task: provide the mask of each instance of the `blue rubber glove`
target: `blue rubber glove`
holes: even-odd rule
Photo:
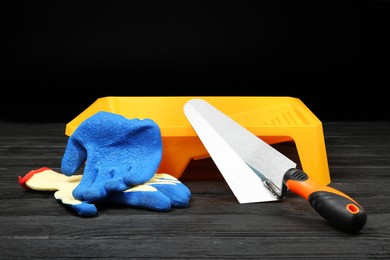
[[[147,209],[155,211],[164,212],[171,210],[173,208],[184,208],[188,206],[190,200],[191,194],[190,190],[176,178],[168,174],[161,173],[157,173],[151,180],[143,184],[137,185],[122,192],[109,194],[105,199],[99,201],[97,205],[103,204],[107,206],[115,204],[131,206],[137,208]],[[72,192],[79,183],[82,175],[66,176],[47,167],[43,167],[39,169],[30,171],[25,176],[19,176],[19,182],[25,190],[48,191],[55,191],[54,196],[56,200],[72,209],[79,215],[85,217],[95,216],[97,213],[97,208],[94,204],[77,200],[73,197]]]
[[[123,116],[113,113],[101,111],[83,121],[69,138],[67,144],[61,163],[61,172],[69,177],[74,174],[84,165],[83,176],[80,183],[73,191],[73,197],[81,201],[92,202],[100,200],[108,196],[108,194],[125,190],[132,186],[144,183],[151,179],[157,171],[162,157],[162,141],[159,127],[152,119],[128,119]]]

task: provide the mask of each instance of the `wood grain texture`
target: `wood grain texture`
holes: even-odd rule
[[[33,169],[46,166],[58,171],[67,140],[64,134],[65,124],[31,124],[0,122],[0,259],[124,259],[128,258],[171,259],[264,259],[268,258],[349,259],[390,259],[390,192],[388,186],[390,182],[390,122],[327,122],[323,124],[329,165],[332,181],[330,185],[352,196],[368,211],[368,222],[359,234],[351,235],[336,230],[317,214],[307,201],[291,193],[283,201],[267,203],[239,204],[210,158],[190,162],[181,179],[191,190],[192,196],[189,207],[162,213],[122,206],[100,206],[98,215],[92,218],[82,218],[56,201],[51,192],[24,191],[19,184],[17,178]],[[293,144],[285,143],[274,146],[290,157],[299,160]]]

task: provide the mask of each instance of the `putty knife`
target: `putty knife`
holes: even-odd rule
[[[240,203],[272,201],[283,199],[289,190],[306,199],[319,215],[336,227],[342,230],[353,233],[357,232],[363,228],[367,220],[367,215],[365,209],[349,196],[329,186],[320,184],[311,179],[304,171],[296,168],[297,164],[242,126],[204,100],[200,99],[191,99],[184,106],[184,113],[220,171]]]

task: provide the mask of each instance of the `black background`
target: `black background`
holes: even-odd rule
[[[2,6],[1,107],[1,119],[10,121],[67,123],[100,97],[111,96],[290,96],[300,98],[322,121],[355,120],[376,121],[389,120],[388,105],[390,42],[390,1],[241,1],[15,1]]]

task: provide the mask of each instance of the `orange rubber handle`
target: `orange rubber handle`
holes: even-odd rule
[[[311,179],[309,177],[306,173],[298,169],[294,168],[287,171],[284,177],[284,182],[288,189],[309,201],[312,207],[324,218],[339,229],[351,233],[355,233],[362,229],[365,225],[367,220],[367,214],[363,207],[358,204],[355,200],[342,192],[328,186],[319,184]]]

